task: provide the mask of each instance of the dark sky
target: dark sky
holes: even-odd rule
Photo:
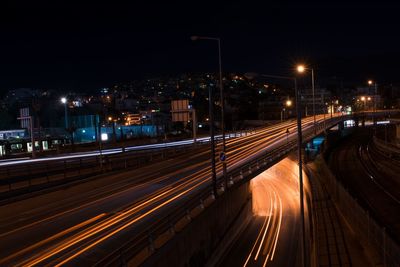
[[[74,4],[70,1],[59,1],[39,4],[36,0],[27,5],[19,1],[3,2],[0,11],[0,90],[21,87],[85,90],[111,85],[116,82],[193,71],[217,71],[217,52],[215,43],[205,41],[193,43],[189,38],[194,34],[220,37],[222,41],[223,67],[225,71],[254,72],[288,74],[296,62],[303,61],[313,65],[320,79],[336,76],[348,81],[361,82],[371,77],[384,83],[399,82],[400,46],[400,4],[380,1],[375,3],[357,2],[319,1],[322,3],[291,3],[280,1],[248,1],[219,3],[203,1],[188,1],[180,3],[145,1],[131,1],[128,5],[116,1]]]

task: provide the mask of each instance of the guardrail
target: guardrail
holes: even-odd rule
[[[69,158],[61,160],[52,160],[14,165],[0,166],[0,201],[15,196],[61,185],[70,182],[76,181],[108,172],[119,171],[131,168],[136,168],[158,160],[162,160],[180,153],[184,153],[191,148],[201,146],[210,141],[204,138],[197,141],[195,145],[192,143],[183,144],[178,146],[169,146],[167,142],[165,147],[149,148],[141,150],[132,150],[126,147],[126,151],[108,155],[84,156],[77,158]],[[255,129],[232,132],[227,134],[227,138],[232,138],[246,136],[259,130]],[[222,140],[222,136],[217,135],[214,141],[218,142]]]
[[[0,166],[0,199],[6,199],[10,197],[67,183],[109,172],[117,171],[139,167],[154,161],[165,159],[180,153],[185,153],[190,149],[194,148],[193,144],[176,147],[162,148],[148,150],[134,151],[130,151],[114,154],[90,157],[84,157],[72,159],[56,160],[5,166]],[[203,145],[203,143],[197,143],[196,147]]]
[[[115,249],[112,250],[97,262],[96,266],[113,266],[125,262],[131,261],[137,266],[141,264],[159,248],[169,240],[186,225],[215,201],[216,197],[213,192],[211,183],[193,194],[192,194],[172,208],[168,208],[168,212],[164,212],[163,216],[157,215],[157,221],[149,223],[135,236]],[[228,179],[228,191],[232,190],[256,176],[275,164],[293,150],[297,148],[297,139],[286,140],[285,134],[282,138],[282,144],[277,148],[267,151],[256,159],[252,159],[232,170],[228,171],[227,175]],[[318,123],[316,129],[316,135],[312,127],[303,133],[303,137],[304,143],[325,131],[324,123]],[[224,194],[227,190],[224,188],[225,182],[221,173],[217,177],[218,196]],[[347,117],[334,117],[326,123],[325,127],[329,128]]]

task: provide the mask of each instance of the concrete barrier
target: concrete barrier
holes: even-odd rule
[[[174,237],[163,246],[156,250],[152,256],[142,264],[144,266],[204,266],[218,247],[222,246],[224,241],[228,235],[229,231],[235,224],[238,219],[242,220],[246,215],[251,216],[251,194],[248,182],[232,188],[229,192],[220,196],[218,200],[214,202],[196,217],[194,218],[177,232]],[[134,265],[134,262],[130,262],[127,266]]]

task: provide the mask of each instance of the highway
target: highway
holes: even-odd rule
[[[139,233],[145,229],[148,223],[156,220],[157,216],[188,199],[194,194],[210,186],[210,156],[208,148],[203,147],[191,155],[183,155],[177,158],[166,160],[135,170],[108,176],[73,187],[21,201],[1,206],[0,233],[0,266],[58,266],[62,265],[79,266],[91,265],[104,255],[109,247],[118,247],[125,233]],[[234,138],[227,141],[228,171],[265,152],[296,138],[296,122],[290,121],[261,129],[253,135]],[[312,126],[312,118],[303,119],[304,131]],[[219,162],[217,166],[218,175],[221,176],[222,167]],[[279,199],[276,195],[276,204],[280,205]],[[323,118],[319,115],[318,122]],[[289,128],[289,135],[285,132]]]
[[[300,218],[299,195],[298,172],[298,164],[290,158],[286,158],[250,181],[253,198],[253,217],[250,223],[240,235],[230,250],[218,265],[223,266],[294,266],[299,265],[301,257],[299,253],[300,239]]]
[[[101,155],[110,155],[119,153],[123,153],[123,148],[114,148],[112,149],[107,149],[91,151],[71,153],[63,155],[40,158],[35,158],[35,159],[27,157],[22,158],[8,159],[0,160],[0,166],[11,166],[25,164],[30,163],[47,162],[63,160],[82,158],[93,157]],[[190,145],[194,143],[193,139],[188,139],[188,140],[151,144],[143,145],[131,146],[124,148],[125,151],[137,151],[166,148],[175,147],[186,145]],[[196,142],[209,142],[210,137],[203,137],[201,138],[197,138]],[[234,137],[234,134],[230,134],[226,135],[227,139]],[[222,138],[222,135],[216,135],[216,138]]]

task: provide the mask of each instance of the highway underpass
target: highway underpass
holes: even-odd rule
[[[219,266],[300,266],[301,260],[300,245],[301,247],[300,230],[300,218],[299,195],[298,172],[298,165],[295,158],[286,158],[281,161],[256,177],[251,180],[252,202],[253,215],[251,221],[239,235],[234,244],[224,258],[219,262]],[[304,189],[309,192],[309,188]]]

